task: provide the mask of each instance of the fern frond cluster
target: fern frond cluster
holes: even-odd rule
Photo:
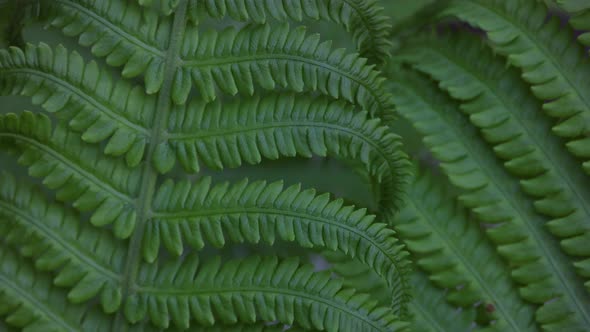
[[[33,111],[3,108],[0,122],[0,329],[32,331],[569,331],[587,331],[590,324],[590,64],[588,53],[590,6],[583,0],[559,0],[550,8],[536,0],[448,0],[431,3],[401,21],[392,21],[377,0],[33,0],[24,2],[10,22],[0,22],[8,47],[0,50],[0,95],[29,101]],[[282,171],[280,180],[248,178],[249,167],[264,168],[276,159],[293,166],[301,160],[334,159],[364,183],[372,195],[362,204],[293,182],[293,175]],[[325,35],[326,26],[350,40],[351,49],[337,48]],[[53,37],[30,43],[30,35],[41,23]],[[325,174],[339,186],[348,186],[348,178]],[[403,9],[404,4],[387,4],[387,9]]]

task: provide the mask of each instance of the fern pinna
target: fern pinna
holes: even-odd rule
[[[402,2],[359,0],[33,0],[20,3],[0,1],[2,38],[7,47],[0,51],[0,94],[28,100],[36,111],[3,110],[0,114],[0,305],[0,330],[49,331],[519,331],[587,331],[590,326],[590,97],[589,6],[586,0],[512,0],[457,0]],[[373,195],[361,204],[347,197],[339,198],[293,182],[285,172],[283,181],[257,179],[221,180],[235,168],[248,175],[248,166],[263,167],[277,158],[295,166],[300,159],[335,158],[352,170]],[[53,38],[31,37],[41,23]],[[309,253],[321,257],[323,264],[309,264]],[[326,35],[346,39],[332,41]]]

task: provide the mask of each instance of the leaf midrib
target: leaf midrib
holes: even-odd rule
[[[392,182],[394,171],[396,169],[395,164],[388,156],[392,156],[396,154],[390,154],[384,151],[384,147],[378,144],[379,140],[364,134],[362,131],[367,128],[358,128],[359,131],[351,130],[355,127],[346,127],[342,124],[331,124],[301,120],[296,120],[289,122],[281,121],[268,124],[252,124],[245,127],[225,128],[220,128],[212,130],[206,129],[202,132],[201,130],[190,133],[174,133],[168,134],[169,140],[182,140],[186,141],[211,138],[213,137],[250,132],[260,132],[267,129],[275,129],[282,128],[293,129],[297,127],[308,127],[332,130],[344,133],[356,138],[372,147],[389,167],[391,174],[386,172],[379,174],[370,174],[373,176],[377,176],[381,181],[381,177],[385,177],[387,180],[383,182],[389,183]],[[374,161],[369,166],[371,173],[375,173],[378,167],[374,167]]]
[[[262,293],[273,293],[288,297],[293,297],[307,300],[310,302],[321,303],[328,307],[332,307],[353,317],[355,317],[359,320],[364,322],[378,331],[384,331],[381,326],[377,325],[367,317],[358,314],[358,311],[352,310],[344,305],[330,301],[322,297],[309,294],[303,290],[299,291],[283,288],[279,286],[265,287],[254,286],[246,287],[246,286],[222,288],[225,285],[219,285],[220,289],[213,288],[203,289],[192,288],[184,290],[180,289],[169,289],[161,287],[156,288],[147,286],[141,286],[136,289],[142,293],[148,293],[158,295],[172,295],[185,296],[189,295],[200,296],[219,296],[225,293],[251,293],[255,294]]]
[[[283,54],[271,53],[269,54],[232,55],[219,58],[211,57],[213,58],[194,60],[183,60],[182,65],[189,68],[196,67],[202,68],[205,67],[219,67],[224,65],[228,65],[246,62],[271,61],[274,60],[285,60],[293,62],[298,62],[308,66],[314,66],[339,75],[348,79],[358,85],[363,87],[365,90],[379,106],[380,111],[384,113],[390,109],[385,106],[385,102],[375,93],[381,89],[371,87],[371,83],[365,82],[349,73],[339,68],[335,65],[327,62],[323,62],[310,57],[288,54]],[[373,110],[367,110],[373,114]],[[361,74],[361,72],[357,72],[356,74]],[[261,51],[269,51],[265,49]]]
[[[171,109],[172,100],[171,95],[174,75],[180,60],[178,56],[186,26],[185,16],[187,7],[187,0],[180,0],[175,14],[172,28],[170,32],[170,40],[166,54],[164,77],[161,89],[159,93],[154,117],[153,126],[150,132],[152,139],[149,143],[141,177],[140,194],[137,207],[137,225],[130,239],[122,282],[123,297],[127,296],[134,291],[134,287],[141,264],[142,257],[140,251],[146,224],[151,212],[150,207],[154,198],[158,177],[158,173],[153,166],[153,157],[156,149],[162,138]],[[114,331],[127,330],[127,326],[122,312],[118,310]]]
[[[172,213],[174,212],[154,212],[153,218],[168,219],[185,219],[197,217],[210,217],[216,215],[247,214],[258,214],[273,215],[287,217],[293,217],[300,220],[306,220],[331,225],[336,228],[341,228],[346,230],[350,233],[355,234],[367,242],[372,244],[380,251],[383,256],[388,258],[395,270],[401,275],[401,270],[398,266],[399,262],[390,254],[385,250],[383,245],[376,240],[378,239],[372,239],[360,230],[354,227],[349,225],[348,221],[341,223],[332,221],[331,219],[318,217],[308,213],[273,207],[266,207],[262,208],[258,207],[222,208],[220,206],[218,210],[213,208],[200,206],[201,209],[190,212]],[[393,284],[393,281],[387,280],[388,284]],[[357,248],[352,249],[356,251]]]
[[[149,132],[147,129],[130,121],[129,119],[105,106],[96,98],[91,97],[80,89],[65,80],[41,71],[40,69],[32,69],[21,68],[17,69],[13,69],[3,70],[4,73],[14,73],[18,74],[20,72],[41,77],[46,80],[51,81],[58,85],[64,86],[66,90],[72,91],[73,93],[93,107],[117,122],[119,124],[124,124],[126,127],[131,128],[147,137]]]

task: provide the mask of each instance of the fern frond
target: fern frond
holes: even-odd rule
[[[352,36],[361,55],[376,63],[382,63],[388,58],[391,45],[389,34],[391,27],[388,17],[383,15],[383,10],[375,0],[334,0],[330,1],[320,0],[271,1],[263,0],[246,1],[242,0],[208,0],[202,1],[192,0],[190,6],[189,15],[194,21],[198,21],[198,15],[205,13],[209,16],[217,19],[221,19],[228,16],[237,21],[245,22],[249,21],[260,24],[266,23],[271,18],[281,21],[291,20],[297,22],[305,20],[318,20],[332,22],[342,25]]]
[[[203,248],[205,238],[216,247],[224,246],[227,237],[237,243],[247,242],[254,243],[264,242],[272,244],[278,239],[297,242],[301,246],[311,248],[325,248],[340,251],[367,264],[386,280],[390,288],[392,301],[397,313],[404,317],[410,296],[408,283],[409,263],[406,259],[407,254],[386,224],[374,222],[374,216],[367,215],[365,209],[356,210],[351,206],[343,206],[343,200],[330,201],[329,195],[316,195],[314,190],[302,190],[298,184],[284,189],[281,182],[267,184],[262,181],[250,183],[243,181],[231,186],[226,183],[211,186],[211,178],[204,178],[192,185],[187,180],[176,184],[171,181],[165,182],[155,195],[153,219],[149,220],[143,240],[143,255],[149,263],[155,260],[161,243],[171,252],[177,255],[182,254],[185,242],[196,249]]]
[[[8,247],[1,245],[0,250],[0,293],[0,316],[6,316],[5,320],[8,324],[20,328],[24,331],[70,331],[74,332],[81,331],[110,331],[113,319],[95,309],[82,306],[71,305],[67,302],[65,294],[59,289],[53,286],[50,277],[34,270],[30,263],[22,259]]]
[[[383,290],[388,287],[384,279],[375,272],[376,271],[358,260],[351,260],[348,256],[336,251],[326,251],[321,254],[326,258],[330,265],[330,270],[341,280],[344,287],[353,288],[359,292],[370,294],[374,300],[378,301],[382,305],[391,305],[391,298],[389,294]],[[412,300],[408,304],[407,317],[401,318],[410,321],[412,320],[411,304],[414,299],[415,289],[412,289]],[[413,268],[412,275],[416,272]]]
[[[179,63],[173,78],[172,99],[177,104],[185,103],[194,81],[205,100],[210,101],[217,97],[216,87],[232,95],[241,91],[252,95],[255,83],[266,89],[273,89],[277,84],[295,91],[316,90],[336,98],[340,97],[360,105],[373,114],[388,115],[391,108],[390,98],[380,87],[383,80],[375,70],[356,54],[346,54],[343,49],[331,50],[331,42],[320,43],[319,34],[306,36],[304,27],[290,30],[287,24],[271,29],[269,25],[247,26],[239,31],[231,28],[219,33],[213,30],[200,33],[196,27],[188,26],[182,39]],[[64,28],[67,35],[80,35],[81,44],[92,47],[93,55],[106,57],[109,64],[116,66],[124,65],[122,77],[134,77],[145,72],[146,92],[150,94],[158,92],[164,82],[165,52],[167,43],[160,40],[169,34],[170,24],[157,21],[149,12],[141,13],[131,1],[121,5],[118,1],[110,0],[101,5],[102,2],[91,0],[58,0],[52,6],[55,10],[53,25]],[[155,50],[146,40],[163,47]],[[121,10],[132,19],[121,18]],[[142,33],[140,37],[132,35],[137,29]],[[103,18],[96,20],[101,13]],[[126,6],[126,10],[117,6]]]
[[[462,102],[461,110],[468,115],[472,123],[482,130],[484,139],[493,146],[495,153],[506,161],[505,166],[512,173],[522,179],[521,184],[524,191],[536,198],[535,209],[551,218],[547,225],[552,233],[562,239],[561,246],[567,254],[588,259],[590,251],[590,187],[586,185],[590,179],[578,166],[578,161],[563,149],[563,141],[551,134],[551,122],[540,113],[540,104],[530,93],[528,87],[514,70],[506,67],[503,60],[494,56],[490,49],[484,46],[477,40],[464,36],[457,38],[438,35],[405,46],[399,56],[440,82],[440,86]],[[583,276],[590,271],[579,271]]]
[[[244,324],[224,325],[220,325],[203,327],[199,326],[195,327],[191,327],[191,331],[196,332],[287,332],[297,332],[310,331],[308,330],[304,330],[297,327],[291,326],[287,329],[283,324],[274,324],[270,325],[267,323],[257,323],[253,324]],[[312,329],[311,331],[317,331]]]
[[[558,4],[571,15],[569,22],[574,29],[582,31],[582,33],[577,37],[579,42],[586,47],[590,47],[590,3],[586,1],[582,0],[557,0]]]
[[[475,309],[458,309],[445,302],[445,292],[433,286],[424,273],[417,272],[412,275],[412,284],[416,294],[410,306],[414,318],[411,326],[411,330],[417,332],[435,332],[458,331],[468,331],[472,330],[475,319]]]
[[[141,6],[154,8],[156,9],[165,15],[169,15],[173,13],[174,10],[178,7],[179,1],[180,0],[137,0],[137,1]]]
[[[150,94],[159,91],[163,82],[166,51],[172,26],[169,18],[160,18],[157,12],[143,9],[132,1],[106,0],[57,0],[44,2],[43,11],[51,25],[62,30],[65,35],[73,37],[78,36],[79,43],[84,46],[91,47],[91,53],[98,57],[106,57],[106,62],[113,66],[124,66],[122,73],[123,77],[135,77],[141,73],[145,73],[146,92]]]
[[[46,271],[59,271],[54,280],[56,286],[72,288],[67,297],[73,303],[85,302],[99,293],[103,309],[107,312],[113,312],[121,303],[121,292],[119,288],[120,277],[126,252],[122,244],[114,240],[107,231],[99,231],[90,225],[81,223],[78,215],[60,205],[48,203],[41,194],[21,182],[17,185],[16,178],[8,174],[0,174],[0,181],[3,185],[0,194],[0,230],[7,243],[20,246],[22,255],[33,258],[36,269]]]
[[[45,115],[26,112],[21,115],[9,114],[0,116],[0,139],[21,147],[22,151],[19,162],[29,167],[29,175],[44,178],[43,183],[51,189],[57,190],[57,199],[66,202],[73,202],[73,206],[80,211],[94,211],[90,221],[98,227],[114,223],[114,233],[122,239],[130,236],[135,226],[136,213],[134,206],[139,189],[140,174],[138,170],[129,170],[124,163],[104,156],[96,147],[83,143],[77,135],[68,131],[62,123],[52,132],[50,120]]]
[[[455,307],[445,301],[446,291],[434,287],[428,279],[427,275],[420,270],[413,270],[410,279],[413,291],[412,301],[408,305],[411,324],[411,331],[436,331],[440,332],[453,331],[470,331],[475,319],[475,310],[471,308],[461,308]],[[388,305],[390,301],[389,295],[382,291],[386,286],[384,282],[375,272],[359,262],[346,259],[336,252],[327,252],[326,255],[331,265],[331,270],[339,276],[344,286],[370,295],[384,305]]]
[[[62,119],[67,120],[71,128],[82,133],[82,139],[87,142],[94,143],[108,140],[105,150],[106,154],[118,156],[125,153],[129,166],[136,166],[141,161],[149,134],[150,123],[155,109],[155,98],[145,96],[142,88],[138,86],[133,87],[124,80],[113,81],[110,75],[93,61],[87,64],[77,52],[69,52],[61,45],[53,50],[46,44],[41,43],[38,47],[28,44],[24,50],[13,47],[8,50],[0,50],[0,74],[1,72],[0,91],[4,94],[19,94],[31,96],[33,103],[41,105],[48,112],[56,112]]]
[[[372,65],[366,65],[367,60],[353,53],[348,55],[344,49],[331,50],[331,41],[321,42],[318,34],[306,35],[305,27],[290,29],[287,24],[276,26],[266,25],[250,25],[238,30],[230,28],[218,33],[215,29],[201,34],[196,28],[187,28],[181,56],[184,60],[182,67],[176,74],[175,82],[182,82],[191,77],[206,101],[213,101],[216,97],[215,86],[232,96],[240,92],[253,95],[255,83],[265,89],[272,90],[279,86],[296,92],[309,91],[318,91],[331,97],[344,99],[354,104],[358,104],[373,115],[386,116],[392,106],[390,97],[382,88],[383,79]],[[178,97],[177,102],[185,99]],[[179,90],[185,89],[174,86]]]
[[[590,324],[590,298],[567,258],[560,250],[559,245],[544,227],[546,220],[534,211],[532,204],[520,190],[518,182],[503,169],[491,150],[479,135],[477,131],[458,110],[458,105],[440,92],[432,83],[417,75],[400,69],[395,72],[396,78],[391,84],[397,103],[397,110],[413,124],[425,137],[424,142],[441,162],[441,166],[454,185],[464,190],[459,199],[476,214],[483,223],[494,225],[485,232],[498,248],[499,253],[510,263],[513,279],[521,285],[520,294],[526,300],[541,305],[536,314],[536,320],[549,331],[582,330]]]
[[[465,21],[486,31],[488,36],[497,52],[508,57],[510,63],[522,69],[524,80],[533,85],[532,90],[539,100],[546,101],[542,107],[548,115],[558,119],[559,123],[552,129],[556,134],[568,140],[568,149],[576,156],[582,159],[585,171],[590,174],[590,93],[590,83],[587,78],[590,74],[590,64],[583,49],[573,41],[573,34],[571,30],[560,25],[560,21],[554,17],[545,24],[547,13],[545,5],[536,1],[514,0],[454,0],[442,14],[456,16]]]
[[[383,15],[383,8],[374,0],[310,0],[279,1],[267,0],[198,0],[190,0],[187,15],[193,22],[197,23],[201,20],[199,16],[205,15],[220,20],[227,17],[240,22],[252,22],[258,24],[265,24],[271,18],[281,22],[290,21],[301,22],[305,20],[333,22],[342,26],[351,34],[362,56],[376,62],[384,62],[389,56],[391,43],[388,37],[391,25],[387,16]],[[157,8],[166,15],[170,15],[180,2],[176,0],[137,0],[142,6],[151,6]]]
[[[277,321],[289,325],[295,321],[303,328],[331,331],[403,331],[407,326],[389,308],[379,307],[364,294],[357,294],[352,290],[342,288],[340,282],[331,279],[329,273],[314,273],[311,265],[302,265],[295,259],[282,260],[252,256],[242,260],[236,260],[222,263],[218,258],[202,264],[196,256],[189,256],[184,261],[173,262],[160,266],[156,264],[144,265],[140,273],[136,293],[129,298],[125,305],[125,316],[132,322],[139,321],[148,316],[155,325],[166,329],[172,323],[179,328],[188,328],[192,317],[200,325],[210,326],[216,323],[234,324],[238,322]]]
[[[390,216],[403,205],[402,193],[405,189],[410,168],[406,155],[402,152],[400,138],[394,134],[377,119],[367,119],[367,113],[355,111],[354,107],[343,102],[290,94],[275,94],[264,97],[242,98],[230,103],[215,102],[211,103],[195,102],[172,113],[169,120],[168,140],[185,170],[197,172],[201,161],[210,168],[239,167],[242,163],[259,164],[262,158],[277,159],[283,156],[332,156],[342,159],[359,160],[372,178],[381,185],[380,209],[384,216]]]
[[[534,321],[535,308],[519,298],[517,289],[512,281],[507,267],[496,252],[494,247],[484,236],[482,229],[473,220],[469,220],[465,210],[452,200],[448,189],[427,173],[421,171],[410,188],[406,207],[394,218],[395,228],[410,252],[414,254],[416,263],[429,274],[429,279],[439,287],[448,289],[447,299],[452,304],[467,308],[478,304],[482,306],[493,305],[496,310],[489,315],[490,320],[495,320],[492,327],[497,331],[538,331]]]

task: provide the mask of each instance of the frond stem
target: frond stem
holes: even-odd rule
[[[137,213],[138,213],[137,226],[131,238],[126,260],[125,270],[122,281],[123,297],[129,296],[133,289],[140,267],[140,250],[146,223],[151,214],[151,207],[157,183],[158,173],[154,168],[152,159],[156,148],[162,139],[171,107],[171,91],[175,69],[179,64],[179,53],[186,25],[185,20],[187,5],[187,0],[181,0],[177,10],[174,15],[174,21],[170,36],[169,48],[166,53],[165,72],[162,88],[159,94],[151,134],[151,139],[147,148],[147,153],[142,174],[142,182],[140,188],[140,194]],[[122,331],[127,328],[123,314],[119,310],[115,323],[114,331]]]

